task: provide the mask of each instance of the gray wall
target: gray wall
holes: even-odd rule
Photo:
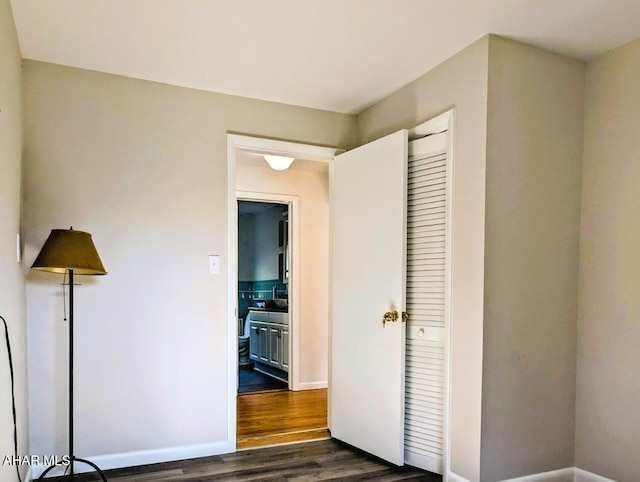
[[[586,79],[585,131],[581,239],[580,303],[578,329],[577,403],[576,414],[576,464],[580,467],[621,482],[637,481],[640,473],[640,415],[640,257],[638,253],[640,246],[640,39],[589,62]]]
[[[351,147],[355,144],[355,117],[351,116],[199,91],[32,61],[24,61],[25,146],[25,202],[24,231],[27,248],[24,261],[30,264],[51,228],[71,226],[91,232],[109,275],[102,277],[84,277],[76,295],[77,342],[76,443],[85,456],[196,445],[193,450],[226,451],[228,412],[227,228],[227,131],[315,144]],[[66,451],[65,402],[58,387],[64,382],[65,339],[59,276],[30,273],[27,284],[29,335],[31,443],[33,453],[52,454]],[[221,255],[220,275],[208,275],[207,255]]]
[[[490,35],[357,116],[361,143],[403,127],[408,129],[453,106],[456,110],[453,293],[455,309],[452,314],[451,470],[467,479],[491,481],[572,466],[574,447],[575,363],[580,192],[584,87],[584,63]]]
[[[25,291],[22,265],[16,261],[16,234],[20,232],[22,169],[22,125],[21,56],[9,0],[0,0],[0,313],[8,322],[14,366],[19,445],[19,454],[29,453],[28,437],[26,316],[25,311]],[[11,409],[11,383],[4,332],[4,324],[0,323],[0,416],[0,456],[13,455],[14,451],[12,414]],[[0,481],[18,481],[14,466],[0,464]],[[22,466],[23,477],[28,467]]]
[[[482,401],[482,448],[481,481],[496,481],[573,466],[574,442],[575,375],[578,261],[585,63],[495,36],[491,36],[489,47],[489,73],[486,182],[484,342]]]
[[[454,473],[473,481],[479,480],[480,457],[482,368],[484,249],[484,207],[487,113],[488,37],[484,37],[434,69],[358,115],[359,142],[364,143],[401,128],[411,128],[455,106],[455,142],[454,221],[452,295],[455,308],[452,312],[451,366],[451,468]]]

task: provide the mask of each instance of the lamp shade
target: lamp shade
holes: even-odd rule
[[[73,270],[74,274],[87,275],[103,275],[107,274],[95,247],[90,233],[73,230],[53,229],[33,264],[32,269],[63,274],[68,270]]]

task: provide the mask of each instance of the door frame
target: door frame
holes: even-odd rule
[[[228,254],[227,279],[227,332],[228,336],[227,351],[228,401],[227,405],[228,415],[227,442],[229,451],[236,452],[237,411],[236,407],[238,367],[237,356],[237,338],[238,334],[237,311],[238,281],[238,251],[237,240],[238,234],[236,173],[237,151],[288,156],[301,159],[331,163],[336,155],[344,151],[344,149],[314,145],[232,133],[227,133],[227,250]],[[299,351],[295,345],[292,355],[290,381],[293,374],[293,390],[299,389]],[[294,284],[297,280],[297,246],[292,246],[292,269],[296,269],[296,273],[292,274]],[[295,286],[290,308],[297,310],[297,301],[298,291]],[[256,193],[262,196],[279,196],[281,200],[287,193]],[[299,330],[295,330],[291,335],[291,343],[297,345]],[[297,209],[293,209],[293,215],[297,217]],[[293,242],[297,243],[298,235]],[[292,317],[297,314],[294,310]],[[294,221],[297,227],[299,223]]]

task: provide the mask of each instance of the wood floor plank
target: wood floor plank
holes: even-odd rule
[[[441,482],[440,476],[409,467],[396,467],[346,445],[335,440],[320,441],[252,450],[217,456],[106,471],[109,482],[215,482],[222,481],[251,482],[302,482],[331,481],[350,482],[364,480],[383,482],[408,481]],[[94,473],[93,477],[82,475],[76,477],[76,482],[99,480]],[[64,479],[46,479],[51,481]]]

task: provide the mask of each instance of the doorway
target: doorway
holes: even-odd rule
[[[246,435],[239,422],[248,417],[245,408],[259,408],[266,405],[265,396],[288,398],[273,403],[279,409],[288,405],[293,408],[275,418],[292,419],[297,417],[295,411],[300,404],[322,409],[320,415],[326,421],[315,427],[297,427],[298,437],[318,438],[318,434],[311,433],[320,427],[327,437],[326,425],[328,373],[328,312],[328,163],[336,153],[335,149],[240,136],[229,134],[228,138],[229,214],[229,320],[228,324],[230,357],[234,359],[229,368],[229,450],[245,448]],[[288,206],[287,229],[287,243],[289,249],[277,247],[283,259],[277,263],[283,278],[288,278],[286,288],[289,322],[289,350],[288,391],[238,395],[240,369],[238,365],[238,334],[245,333],[237,318],[244,318],[243,326],[246,322],[240,285],[242,280],[236,262],[239,258],[238,219],[240,208],[237,200]],[[292,168],[281,173],[267,167],[263,157],[264,153],[286,155],[296,158]],[[317,181],[301,186],[300,176],[325,179],[321,194],[324,212],[316,213],[318,202],[309,200],[310,192],[317,192]],[[278,299],[285,287],[278,284],[276,298],[271,291],[275,282],[260,290],[258,302],[265,298]],[[254,338],[261,323],[265,334],[266,324],[274,320],[262,320],[264,314],[254,309]],[[255,296],[246,289],[244,303],[248,296],[257,309]],[[286,346],[287,333],[281,331],[279,340],[282,346]],[[317,237],[315,231],[326,222],[325,233]],[[309,260],[322,267],[318,273],[316,266],[308,266]],[[308,165],[322,166],[323,173]],[[283,364],[288,361],[281,359],[270,362]],[[323,239],[324,246],[318,247],[318,239]],[[304,250],[306,254],[302,262],[300,253]],[[318,353],[322,354],[320,361],[315,358]],[[254,353],[254,359],[260,357],[260,353]],[[304,292],[299,288],[304,282]],[[266,368],[264,361],[259,368]],[[253,292],[259,287],[253,284]],[[249,398],[260,398],[257,402]],[[251,335],[251,324],[248,329]]]
[[[291,346],[290,338],[289,287],[290,280],[289,231],[290,204],[286,203],[238,200],[238,361],[239,365],[238,394],[272,391],[288,390],[290,385],[289,374]]]

